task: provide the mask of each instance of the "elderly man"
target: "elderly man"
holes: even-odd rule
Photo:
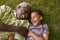
[[[6,39],[11,32],[15,34],[15,39],[17,39],[17,40],[25,40],[25,37],[24,36],[26,36],[27,32],[28,32],[27,29],[29,25],[29,21],[28,21],[30,16],[31,6],[29,3],[23,2],[18,5],[16,8],[16,10],[15,11],[13,10],[9,7],[4,5],[3,6],[0,6],[0,31],[5,31],[5,32],[0,32],[0,40],[2,40],[1,38],[5,38],[6,37]],[[15,33],[15,32],[18,32],[18,33]],[[2,35],[3,37],[1,37]],[[18,35],[21,34],[21,35]],[[26,19],[24,20],[24,19]],[[19,27],[19,26],[21,26]],[[8,32],[10,32],[8,33]],[[20,33],[18,34],[18,33]],[[14,12],[13,12],[14,11]],[[8,25],[7,24],[8,24]],[[23,27],[22,27],[23,26]]]

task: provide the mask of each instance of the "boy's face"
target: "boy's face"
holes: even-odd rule
[[[35,26],[39,25],[41,20],[42,20],[42,16],[41,16],[36,12],[32,12],[31,17],[31,23]]]

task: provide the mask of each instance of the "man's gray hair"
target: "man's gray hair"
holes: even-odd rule
[[[31,8],[31,5],[30,4],[26,2],[23,2],[19,4],[18,5],[16,8],[21,7],[27,8]]]

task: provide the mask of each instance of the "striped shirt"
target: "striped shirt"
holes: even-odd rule
[[[27,20],[18,20],[16,17],[16,12],[12,9],[11,8],[11,7],[5,5],[1,5],[3,6],[0,6],[0,21],[1,21],[6,24],[9,25],[19,26],[23,26],[27,28],[28,28],[29,24],[29,21]],[[0,32],[0,40],[3,40],[8,39],[9,34],[15,34],[15,39],[20,40],[25,40],[25,37],[24,37],[17,33],[13,32]]]

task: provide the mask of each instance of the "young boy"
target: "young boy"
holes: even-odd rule
[[[31,23],[29,27],[29,30],[28,35],[26,39],[27,40],[48,40],[48,35],[49,31],[48,33],[48,28],[47,24],[41,24],[42,18],[43,20],[42,12],[38,9],[34,10],[33,10],[31,14]]]

